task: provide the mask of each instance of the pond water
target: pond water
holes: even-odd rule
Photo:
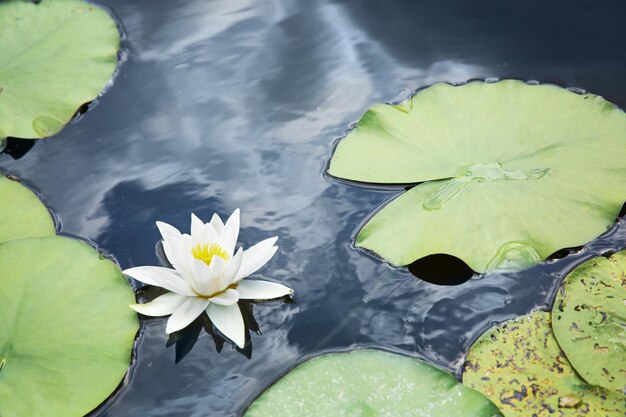
[[[360,220],[403,189],[368,188],[332,181],[322,175],[334,142],[371,104],[404,98],[414,89],[440,81],[460,82],[474,78],[519,78],[582,88],[626,107],[626,38],[622,26],[626,3],[618,0],[598,4],[580,0],[561,5],[542,1],[510,2],[416,1],[238,0],[102,0],[123,23],[125,58],[111,87],[89,110],[52,139],[37,143],[19,159],[0,154],[0,169],[27,180],[58,215],[63,233],[88,238],[117,259],[122,268],[159,263],[155,246],[160,237],[153,222],[160,219],[187,231],[190,211],[207,220],[214,211],[226,216],[238,207],[242,210],[241,242],[246,246],[278,234],[280,251],[261,272],[296,289],[295,304],[265,303],[252,307],[262,334],[252,334],[252,348],[240,353],[227,343],[219,353],[212,337],[203,331],[189,353],[177,364],[175,347],[166,348],[165,319],[144,320],[131,375],[115,397],[91,415],[100,417],[236,416],[274,380],[306,357],[327,351],[362,346],[381,347],[424,358],[442,368],[457,373],[466,349],[490,325],[550,304],[562,275],[587,258],[626,246],[626,229],[622,222],[584,248],[521,273],[486,275],[455,285],[438,285],[417,279],[407,270],[393,269],[349,245]],[[417,269],[434,281],[448,266],[445,259]],[[451,276],[450,282],[465,281]]]

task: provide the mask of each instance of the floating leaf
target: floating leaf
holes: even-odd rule
[[[626,250],[615,254],[608,258],[600,257],[592,259],[579,266],[566,277],[557,296],[552,313],[553,328],[556,339],[574,368],[588,383],[620,391],[626,395]]]
[[[94,409],[114,391],[124,376],[129,366],[134,338],[138,328],[138,318],[127,305],[134,302],[134,293],[117,267],[87,244],[78,240],[55,236],[14,240],[0,244],[0,416],[57,417],[79,417]]]
[[[537,264],[559,249],[581,245],[598,236],[612,226],[626,197],[626,114],[601,97],[589,94],[578,94],[553,85],[530,85],[520,81],[508,80],[495,83],[472,82],[458,87],[441,83],[425,89],[399,105],[378,104],[368,110],[356,126],[337,146],[329,168],[329,174],[345,179],[373,183],[394,184],[424,183],[416,186],[387,205],[366,224],[357,236],[356,245],[375,252],[394,265],[406,265],[428,255],[442,253],[453,255],[463,260],[475,271],[518,270]]]
[[[359,350],[347,353],[326,354],[307,361],[290,372],[273,385],[250,406],[244,417],[324,417],[345,416],[410,417],[420,416],[439,417],[486,417],[499,416],[497,408],[482,395],[461,385],[454,377],[419,360],[378,350]]]
[[[463,383],[483,393],[495,403],[506,417],[554,416],[558,417],[581,416],[614,417],[623,417],[626,409],[626,397],[615,392],[589,385],[578,376],[559,347],[551,329],[549,313],[538,311],[492,328],[482,335],[470,349],[464,369]]]
[[[110,79],[117,65],[117,53],[119,46],[119,34],[115,22],[106,11],[81,0],[65,0],[61,1],[43,0],[38,4],[23,0],[0,1],[0,138],[9,136],[23,138],[42,138],[56,134],[72,117],[81,105],[96,98]]]
[[[48,210],[34,193],[24,186],[17,182],[0,175],[0,242],[15,239],[30,237],[53,236],[56,234],[54,223]]]

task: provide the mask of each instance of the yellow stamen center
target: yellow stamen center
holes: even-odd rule
[[[213,243],[214,244],[199,244],[192,248],[192,254],[194,258],[204,262],[205,264],[210,265],[212,260],[214,256],[218,256],[226,261],[229,259],[229,256],[221,245]]]

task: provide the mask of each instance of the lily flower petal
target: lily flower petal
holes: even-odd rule
[[[235,246],[238,238],[240,226],[240,210],[236,209],[228,219],[220,236],[220,240],[223,248],[229,256],[233,255]]]
[[[196,297],[187,297],[180,307],[172,314],[168,320],[166,328],[166,333],[169,334],[182,329],[186,327],[194,321],[206,309],[209,302],[207,299]]]
[[[213,256],[213,257],[209,266],[210,269],[213,277],[217,277],[221,275],[228,265],[228,261],[225,260],[219,256]]]
[[[166,240],[172,238],[176,239],[180,237],[181,235],[180,231],[174,227],[164,222],[158,221],[157,220],[156,224],[163,239]]]
[[[123,272],[133,278],[145,284],[161,287],[178,294],[186,296],[194,296],[196,295],[191,286],[181,275],[174,270],[167,268],[151,266],[144,266],[127,269]]]
[[[237,280],[240,280],[251,275],[267,263],[274,255],[278,248],[274,245],[279,237],[273,237],[264,240],[244,251],[242,263],[237,276]]]
[[[215,230],[213,226],[209,223],[206,224],[194,214],[192,212],[191,219],[191,227],[192,245],[205,244],[213,242],[217,242],[219,239],[219,234]]]
[[[187,254],[190,250],[189,248],[190,244],[188,235],[182,235],[177,238],[171,238],[163,240],[163,248],[167,259],[174,268],[175,269],[181,272],[185,275],[189,272],[187,266]]]
[[[224,228],[224,224],[221,219],[219,215],[216,213],[214,213],[210,221],[210,224],[214,229],[219,237],[222,233]]]
[[[216,278],[212,269],[202,261],[195,259],[190,259],[191,264],[190,273],[193,288],[194,288],[197,294],[205,296],[211,295],[221,291],[226,287],[221,286],[219,280]]]
[[[243,249],[239,247],[239,249],[229,262],[223,271],[221,276],[220,283],[223,289],[229,286],[234,283],[236,279],[243,260]]]
[[[209,300],[211,303],[215,303],[221,305],[231,305],[237,303],[239,299],[239,294],[237,290],[230,288],[210,298]]]
[[[281,284],[266,281],[246,279],[239,282],[237,286],[237,290],[239,294],[239,299],[264,300],[277,298],[292,294],[294,290]]]
[[[204,224],[193,212],[191,215],[191,234],[192,236],[201,234],[204,228]]]
[[[242,315],[238,305],[234,304],[226,306],[213,303],[210,303],[206,311],[213,324],[222,334],[234,342],[239,348],[243,348],[245,344],[245,328]]]
[[[204,223],[203,229],[200,235],[200,242],[217,242],[219,239],[219,235],[215,230],[213,226],[209,223],[205,224]]]
[[[141,304],[131,304],[130,307],[137,312],[146,316],[157,317],[171,314],[179,308],[188,297],[170,292],[162,295],[147,303]]]

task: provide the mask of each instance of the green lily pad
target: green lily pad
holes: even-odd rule
[[[494,327],[482,335],[471,347],[464,368],[463,381],[466,385],[483,393],[495,403],[506,417],[552,416],[565,417],[576,416],[623,417],[626,409],[626,397],[615,392],[588,384],[578,376],[561,350],[552,332],[549,313],[538,311]]]
[[[500,416],[496,407],[482,395],[462,385],[452,376],[419,360],[392,353],[369,349],[343,353],[336,353],[319,356],[300,365],[284,376],[259,397],[247,410],[243,417],[350,417],[414,417],[418,416],[441,417],[485,417]]]
[[[56,233],[54,223],[48,210],[34,193],[24,186],[17,182],[0,175],[0,242],[27,237],[31,237],[54,236]]]
[[[38,4],[23,0],[0,1],[0,137],[42,138],[57,134],[72,117],[81,105],[96,98],[110,79],[117,65],[117,52],[119,48],[119,34],[116,24],[106,11],[82,0],[43,0]]]
[[[626,114],[599,96],[575,93],[553,85],[532,85],[519,81],[508,80],[495,83],[473,82],[459,86],[437,84],[421,91],[406,101],[397,105],[378,104],[369,109],[350,133],[340,141],[331,160],[329,174],[343,179],[380,184],[409,184],[423,182],[392,201],[370,219],[357,236],[356,245],[374,252],[396,266],[406,265],[427,255],[443,253],[458,257],[476,271],[519,270],[535,265],[562,248],[583,245],[612,226],[626,197]]]
[[[133,344],[138,327],[138,317],[127,305],[135,301],[133,291],[115,264],[104,258],[94,249],[82,241],[56,236],[15,240],[0,244],[0,416],[57,417],[76,417],[83,416],[104,401],[122,381],[130,363]]]
[[[600,257],[589,260],[576,268],[566,277],[558,294],[552,312],[553,330],[559,344],[575,369],[588,383],[619,391],[626,395],[626,250],[615,254],[608,258]]]

